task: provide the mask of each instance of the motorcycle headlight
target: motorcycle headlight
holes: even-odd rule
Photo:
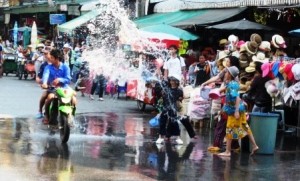
[[[71,102],[71,97],[66,98],[62,97],[61,99],[62,103],[66,104]]]

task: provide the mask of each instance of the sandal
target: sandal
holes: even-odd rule
[[[208,146],[208,151],[220,151],[220,148],[219,147],[211,146],[209,148]]]
[[[231,153],[230,153],[223,152],[216,155],[220,156],[229,157],[231,156]]]

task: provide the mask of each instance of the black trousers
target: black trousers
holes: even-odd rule
[[[194,130],[192,126],[188,117],[182,117],[184,118],[180,119],[180,121],[186,129],[191,139],[192,138],[196,136],[194,135],[196,135]]]
[[[99,94],[98,94],[100,99],[101,98],[103,97],[104,89],[104,85],[100,84],[99,84]],[[97,81],[96,83],[93,82],[91,90],[91,94],[92,96],[95,92],[98,85]]]
[[[163,136],[165,136],[169,138],[172,136],[180,136],[180,131],[179,126],[176,119],[168,116],[168,112],[162,112],[160,118],[160,125],[159,134]]]

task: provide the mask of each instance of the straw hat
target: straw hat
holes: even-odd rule
[[[252,61],[248,67],[246,67],[245,71],[248,73],[252,73],[256,71],[255,67],[256,67],[255,63],[253,62]]]
[[[300,64],[297,64],[293,65],[292,69],[291,69],[294,76],[295,80],[298,80],[296,81],[300,80]]]
[[[252,58],[252,59],[254,62],[258,62],[265,63],[269,61],[269,60],[270,59],[266,58],[265,53],[261,52],[258,52],[256,56],[255,54]]]
[[[240,54],[239,61],[239,62],[241,68],[247,68],[245,67],[249,66],[249,58],[247,54]]]
[[[218,61],[219,61],[229,56],[228,55],[225,51],[220,51],[218,54],[217,62]]]
[[[262,41],[259,47],[259,51],[260,50],[264,52],[269,52],[271,49],[271,43],[267,41]]]
[[[245,43],[247,44],[246,45],[245,48],[248,53],[253,55],[256,54],[258,48],[258,44],[254,41],[249,41]]]
[[[45,47],[44,44],[40,43],[41,44],[38,44],[36,48],[44,48]]]
[[[228,43],[227,39],[221,39],[219,42],[219,46],[226,45]]]
[[[250,41],[254,41],[255,42],[259,45],[262,43],[262,39],[260,35],[256,33],[252,34],[250,37]]]
[[[238,37],[232,34],[233,35],[229,35],[228,39],[229,43],[231,43],[236,44],[238,41],[239,40]]]
[[[282,36],[281,36],[277,34],[276,34],[272,36],[272,40],[271,41],[272,45],[276,48],[285,48],[287,47],[285,41]]]

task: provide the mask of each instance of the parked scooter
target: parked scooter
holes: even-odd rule
[[[66,143],[69,139],[70,133],[70,129],[73,125],[73,121],[76,109],[72,102],[72,99],[75,93],[75,91],[71,88],[57,88],[51,87],[55,93],[55,97],[52,101],[49,107],[49,108],[50,109],[45,111],[49,111],[49,121],[50,125],[58,125],[58,127],[60,134],[60,138],[62,143]],[[48,126],[51,130],[51,132],[55,132],[52,126]]]

